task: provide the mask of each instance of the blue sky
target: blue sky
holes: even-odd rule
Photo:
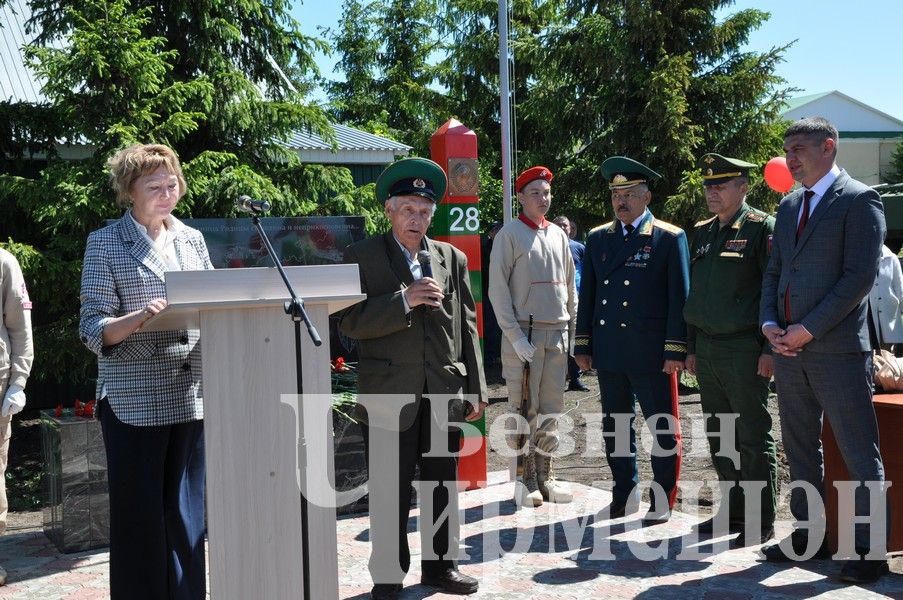
[[[728,14],[744,8],[758,8],[771,13],[771,18],[749,38],[748,50],[763,50],[798,40],[785,54],[785,62],[779,66],[778,72],[791,86],[802,89],[795,95],[802,95],[837,90],[903,121],[903,31],[900,26],[903,9],[902,0],[859,0],[855,2],[844,0],[740,0],[726,10]],[[341,0],[309,0],[304,3],[296,2],[292,12],[306,33],[320,36],[317,26],[336,28],[341,17]],[[321,71],[329,78],[338,57],[320,56],[318,61]]]

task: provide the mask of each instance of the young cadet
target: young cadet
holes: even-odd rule
[[[490,264],[490,298],[503,334],[501,349],[502,366],[512,410],[519,411],[522,397],[524,364],[530,363],[528,420],[530,432],[524,463],[523,486],[517,485],[515,501],[524,506],[540,506],[544,501],[563,503],[572,501],[571,492],[555,480],[550,455],[558,449],[559,441],[556,419],[541,419],[562,413],[564,404],[563,382],[571,349],[576,315],[575,267],[566,232],[546,219],[552,200],[551,187],[552,173],[547,167],[535,166],[524,171],[516,180],[515,187],[522,211],[518,218],[504,225],[494,239]],[[528,339],[531,314],[533,318],[532,340]]]

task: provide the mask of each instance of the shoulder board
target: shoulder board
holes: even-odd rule
[[[683,233],[683,230],[679,227],[675,225],[656,219],[654,221],[654,226],[669,232],[675,234]]]
[[[768,216],[768,215],[762,212],[758,211],[750,210],[746,216],[746,221],[751,222],[764,222]]]
[[[608,229],[612,226],[613,222],[614,221],[611,221],[604,224],[598,226],[590,230],[590,234],[600,231]]]
[[[716,215],[712,217],[698,222],[693,226],[695,227],[699,227],[707,225],[714,221],[717,217],[717,215]]]

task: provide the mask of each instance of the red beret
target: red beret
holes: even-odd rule
[[[553,174],[547,167],[541,166],[534,166],[522,172],[515,181],[515,191],[519,192],[529,183],[535,180],[540,179],[551,182],[553,178]]]

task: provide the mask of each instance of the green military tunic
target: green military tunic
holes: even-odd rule
[[[777,465],[771,418],[767,409],[768,379],[757,375],[759,355],[771,352],[759,329],[758,316],[762,280],[768,261],[774,218],[744,203],[725,227],[714,217],[696,224],[691,249],[691,285],[684,311],[688,332],[688,355],[696,355],[696,367],[703,411],[710,416],[706,422],[706,429],[715,468],[721,481],[736,482],[729,495],[730,521],[735,524],[744,522],[744,496],[739,482],[765,482],[760,502],[750,507],[751,514],[759,507],[763,526],[770,526],[774,521],[777,491]],[[723,433],[719,414],[736,414],[734,453],[727,447],[722,454]],[[730,427],[730,420],[724,420],[724,429]]]

